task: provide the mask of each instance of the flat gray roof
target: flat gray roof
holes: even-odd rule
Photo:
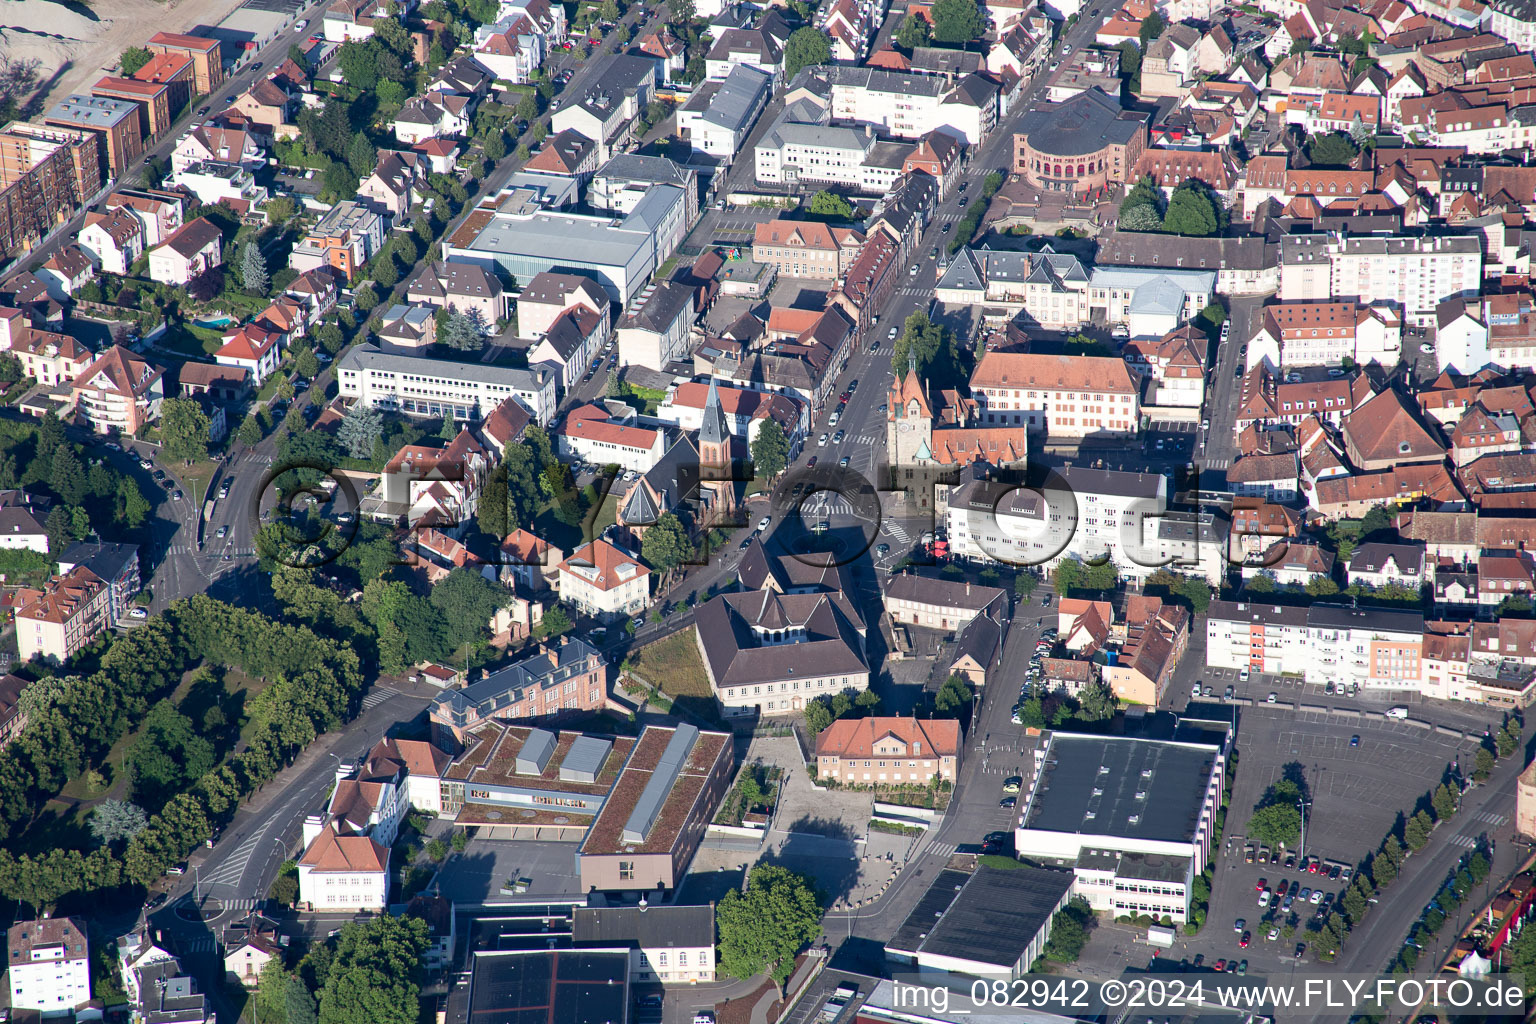
[[[638,209],[627,217],[597,216],[559,212],[540,212],[524,217],[494,216],[465,249],[492,254],[501,253],[548,260],[559,263],[577,259],[584,263],[627,267],[636,251],[652,243],[647,218],[637,217]],[[652,202],[653,195],[671,193],[675,201],[682,201],[682,191],[674,186],[659,185],[649,191],[642,203]]]
[[[373,345],[358,345],[349,350],[337,364],[340,370],[365,370],[422,375],[464,382],[501,384],[523,391],[542,390],[550,376],[549,371],[502,367],[481,363],[470,363],[382,351]]]
[[[1055,733],[1046,749],[1045,761],[1022,823],[1024,829],[1091,835],[1103,835],[1157,842],[1186,843],[1193,839],[1209,781],[1220,753],[1218,746],[1142,739]]]
[[[897,936],[906,941],[920,937],[917,947],[898,946],[928,954],[983,963],[1007,970],[1014,968],[1063,900],[1075,879],[1073,873],[1023,866],[1013,869],[981,867],[967,877],[962,871],[942,871]],[[926,921],[917,918],[926,911]]]
[[[52,106],[44,117],[45,121],[61,121],[87,128],[107,128],[115,125],[128,116],[137,116],[138,105],[130,101],[106,97],[100,97],[72,94]]]

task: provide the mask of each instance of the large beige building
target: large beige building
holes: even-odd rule
[[[111,600],[110,588],[107,583],[81,564],[50,580],[41,596],[19,609],[15,617],[19,656],[23,661],[40,658],[54,664],[63,663],[88,644],[108,625]]]
[[[1517,781],[1516,833],[1529,838],[1536,838],[1536,761],[1522,772]]]
[[[972,395],[980,406],[982,422],[992,425],[1025,425],[1054,437],[1084,437],[1090,435],[1135,435],[1140,423],[1139,388],[1124,361],[1118,358],[1056,355],[1040,353],[992,351],[985,354],[974,370],[970,383]]]
[[[952,782],[958,777],[961,755],[961,737],[958,721],[951,719],[919,719],[891,716],[837,721],[817,735],[815,756],[818,778],[837,780],[846,784],[909,783],[925,784],[935,777]]]
[[[831,280],[841,279],[857,257],[865,237],[852,229],[835,228],[813,221],[780,220],[757,224],[754,231],[753,261],[773,266],[780,275]]]

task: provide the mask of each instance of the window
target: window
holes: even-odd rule
[[[619,876],[621,880],[629,881],[635,879],[634,862],[619,861]],[[665,953],[661,962],[665,964]]]

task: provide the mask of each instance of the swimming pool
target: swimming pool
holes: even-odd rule
[[[201,327],[215,329],[222,329],[230,326],[236,323],[234,318],[226,316],[197,319],[193,321],[195,325]]]

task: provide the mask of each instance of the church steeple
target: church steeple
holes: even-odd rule
[[[716,381],[711,377],[699,435],[700,458],[704,463],[719,464],[727,462],[731,435],[722,407]]]

